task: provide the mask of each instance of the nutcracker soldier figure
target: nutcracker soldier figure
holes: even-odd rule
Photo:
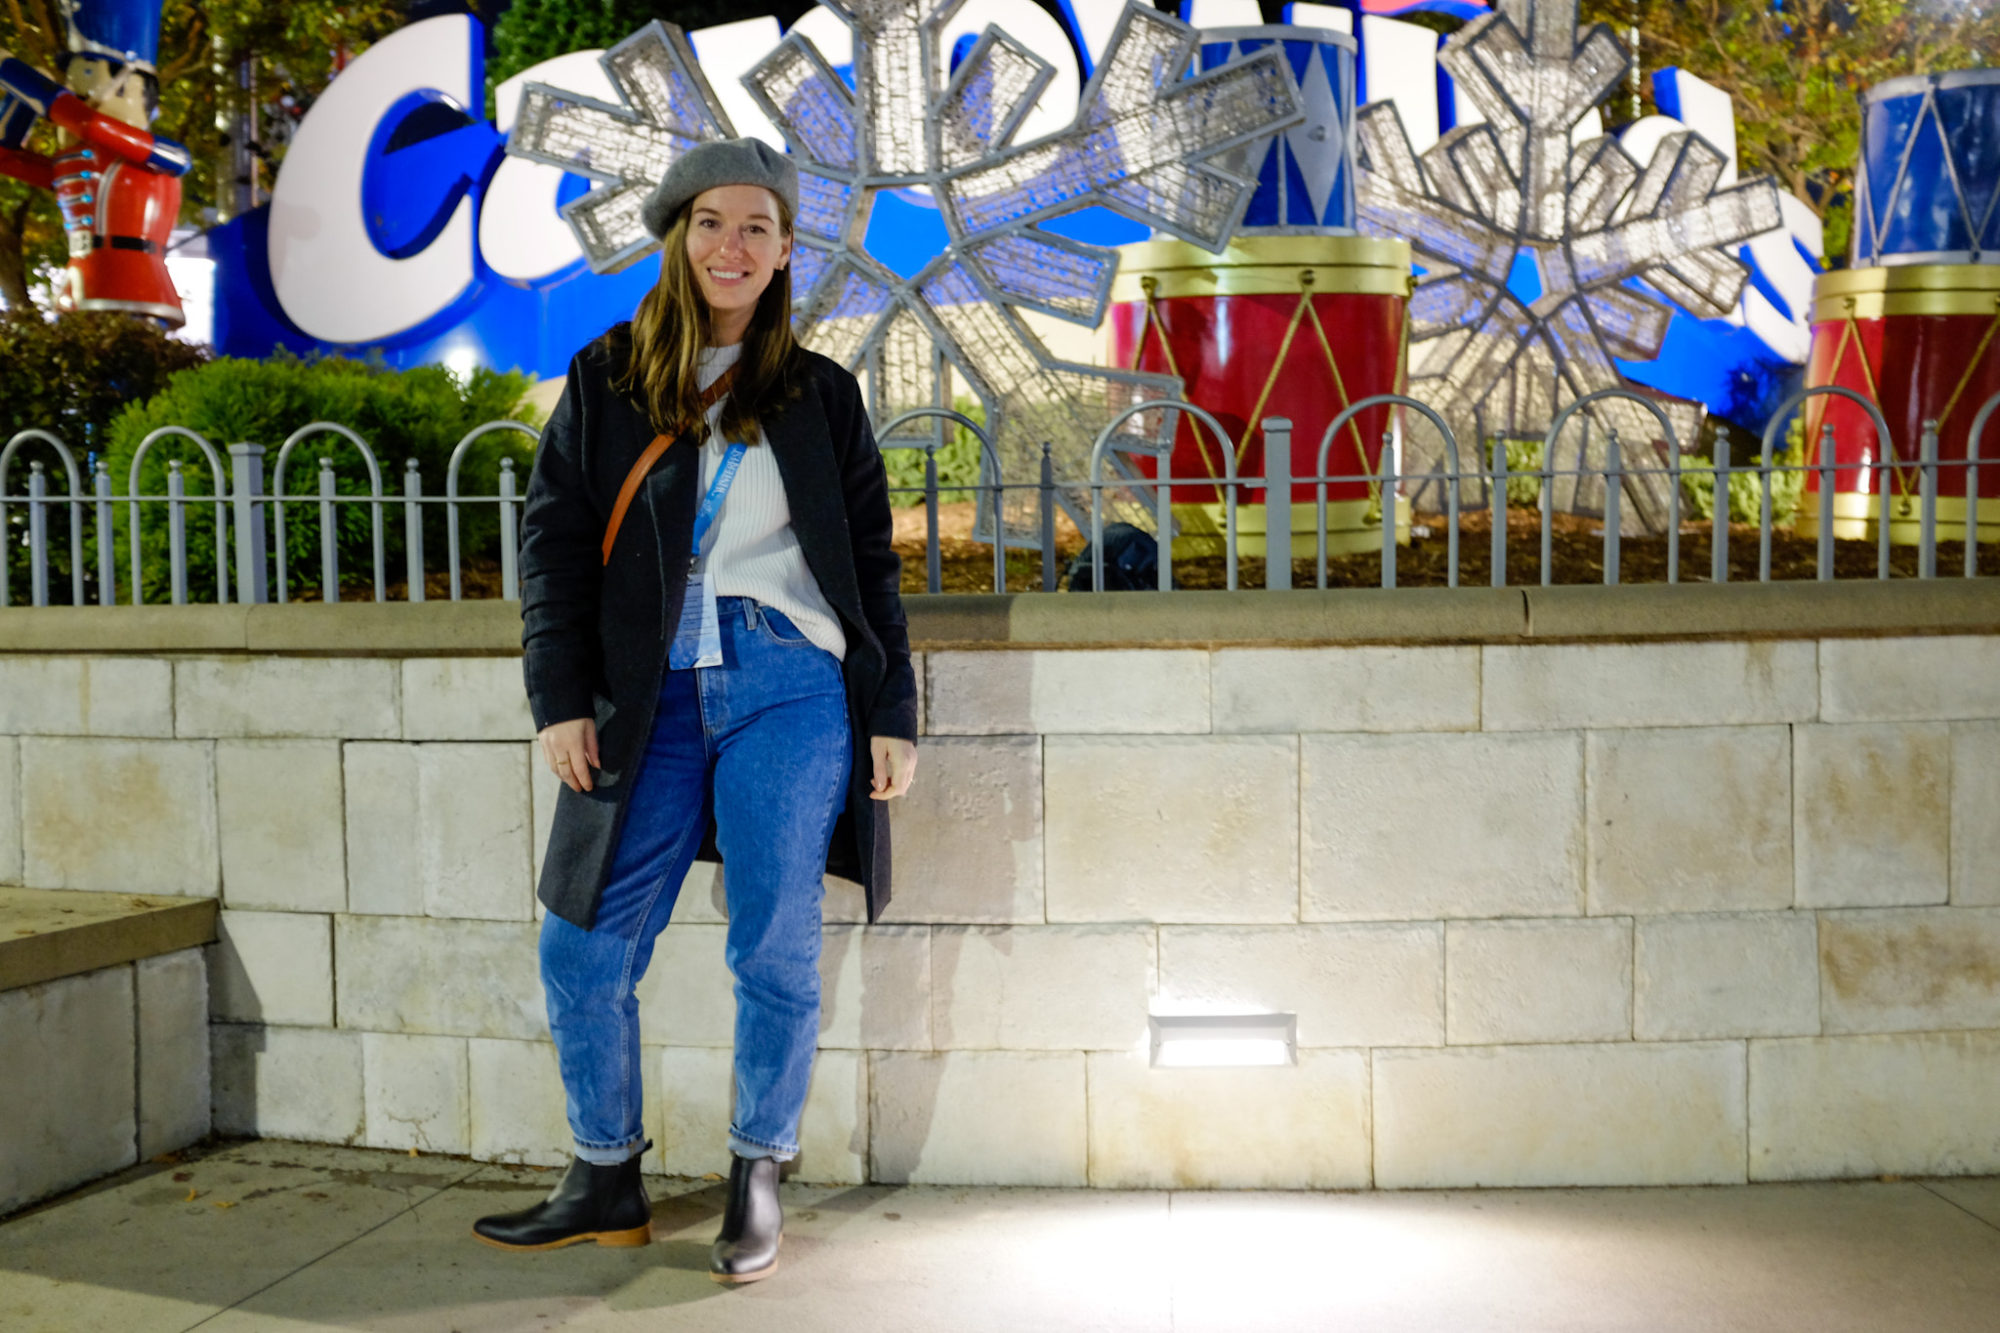
[[[152,317],[173,328],[185,319],[165,262],[165,249],[180,206],[180,178],[191,164],[186,149],[147,130],[157,104],[156,58],[161,0],[64,0],[69,51],[62,62],[66,88],[5,50],[0,50],[0,172],[54,193],[64,219],[70,262],[55,286],[58,310],[116,310]],[[60,149],[52,158],[22,148],[27,132],[43,117],[59,130]]]

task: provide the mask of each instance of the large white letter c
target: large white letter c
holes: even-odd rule
[[[298,129],[273,187],[269,219],[269,254],[273,289],[286,315],[306,334],[331,343],[361,343],[387,338],[414,327],[445,308],[463,292],[474,276],[474,199],[463,198],[440,234],[420,252],[402,260],[383,255],[369,238],[364,219],[362,185],[371,137],[389,109],[411,92],[435,89],[480,119],[485,89],[475,86],[479,30],[469,15],[446,15],[409,25],[370,47],[327,87]]]

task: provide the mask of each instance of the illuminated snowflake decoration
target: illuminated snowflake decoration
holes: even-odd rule
[[[1097,434],[1122,409],[1149,398],[1179,396],[1176,379],[1058,361],[1020,317],[1028,309],[1095,329],[1102,323],[1118,261],[1115,251],[1070,240],[1036,224],[1102,204],[1158,230],[1219,251],[1240,221],[1256,182],[1222,164],[1232,151],[1303,119],[1301,94],[1280,49],[1268,49],[1189,78],[1198,38],[1191,27],[1136,3],[1124,13],[1069,127],[1022,145],[1012,139],[1055,70],[1005,31],[989,27],[954,71],[940,34],[962,0],[826,0],[854,32],[853,87],[843,80],[808,39],[794,30],[743,81],[787,141],[802,176],[793,273],[796,331],[804,344],[867,376],[873,414],[879,422],[916,407],[951,407],[953,375],[981,402],[1008,484],[1037,480],[1043,440],[1050,442],[1071,513],[1087,514],[1088,453]],[[695,142],[735,133],[680,33],[656,22],[608,52],[603,60],[626,105],[612,105],[537,84],[527,88],[508,151],[606,182],[562,209],[595,269],[606,272],[648,254],[656,245],[639,224],[639,204],[673,158]],[[878,195],[917,191],[938,209],[949,243],[913,277],[898,276],[863,246]],[[1137,452],[1165,449],[1175,422],[1152,411],[1130,419],[1119,442]],[[1010,495],[1004,516],[1010,543],[1034,542],[1032,491]],[[1107,500],[1116,516],[1151,528],[1150,502],[1138,487]]]
[[[701,142],[736,137],[729,119],[701,72],[694,53],[680,29],[655,21],[606,52],[599,60],[624,103],[614,104],[539,83],[526,84],[506,152],[605,183],[560,208],[594,272],[608,273],[625,267],[659,248],[640,220],[642,204],[676,158]]]
[[[1573,144],[1573,129],[1625,75],[1628,54],[1606,26],[1578,29],[1576,0],[1497,0],[1496,11],[1470,23],[1446,44],[1439,59],[1486,120],[1459,126],[1418,159],[1391,103],[1373,104],[1357,117],[1362,167],[1359,214],[1365,231],[1410,239],[1424,272],[1411,305],[1411,392],[1439,410],[1466,451],[1492,437],[1542,436],[1564,404],[1599,389],[1627,386],[1613,359],[1649,360],[1658,355],[1674,312],[1666,302],[1629,284],[1635,279],[1695,315],[1720,319],[1731,312],[1749,275],[1733,248],[1780,223],[1776,188],[1763,177],[1716,192],[1725,158],[1692,132],[1669,135],[1643,168],[1608,136]],[[1661,456],[1637,446],[1662,435],[1650,411],[1616,398],[1587,408],[1596,429],[1565,429],[1556,468],[1603,468],[1606,427],[1618,430],[1628,465],[1660,464]],[[1624,490],[1644,530],[1662,529],[1669,489],[1662,475],[1628,476]],[[1602,512],[1602,475],[1556,478],[1556,508],[1585,513]],[[1665,398],[1663,405],[1684,450],[1695,443],[1704,411],[1700,404]],[[1413,439],[1406,445],[1406,476],[1442,467],[1436,443]],[[1440,482],[1422,485],[1438,502]]]

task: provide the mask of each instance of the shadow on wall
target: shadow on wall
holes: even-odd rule
[[[945,1058],[940,1052],[873,1050],[871,1034],[892,1029],[898,1015],[907,1011],[913,997],[901,991],[896,976],[862,958],[861,1025],[864,1045],[870,1046],[865,1130],[869,1181],[880,1184],[901,1184],[920,1179],[924,1146],[928,1145]],[[919,1001],[926,1008],[926,1030],[934,1027],[937,1014],[930,998],[941,991],[927,966],[923,974],[929,983]],[[862,931],[845,932],[845,947],[866,947],[868,936]],[[893,1095],[884,1089],[884,1066],[895,1067]],[[929,1045],[938,1044],[934,1030]],[[932,927],[916,927],[929,935]]]
[[[212,1056],[212,1107],[214,1132],[223,1135],[258,1136],[259,1058],[268,1048],[267,1028],[260,1024],[230,1022],[217,1024],[211,1028]],[[225,945],[209,946],[211,972],[221,966]]]

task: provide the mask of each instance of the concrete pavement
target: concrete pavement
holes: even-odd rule
[[[180,1162],[150,1163],[0,1224],[0,1327],[12,1333],[247,1333],[264,1330],[374,1330],[387,1333],[667,1330],[762,1333],[1109,1330],[1244,1333],[1253,1330],[1853,1330],[2000,1331],[2000,1178],[1706,1188],[1289,1194],[1128,1193],[1011,1189],[786,1186],[788,1226],[782,1270],[769,1281],[735,1291],[711,1283],[704,1264],[722,1200],[716,1183],[653,1180],[657,1242],[644,1250],[574,1249],[519,1257],[474,1243],[467,1231],[475,1216],[528,1205],[550,1186],[554,1173],[397,1153],[266,1141],[192,1150]]]

